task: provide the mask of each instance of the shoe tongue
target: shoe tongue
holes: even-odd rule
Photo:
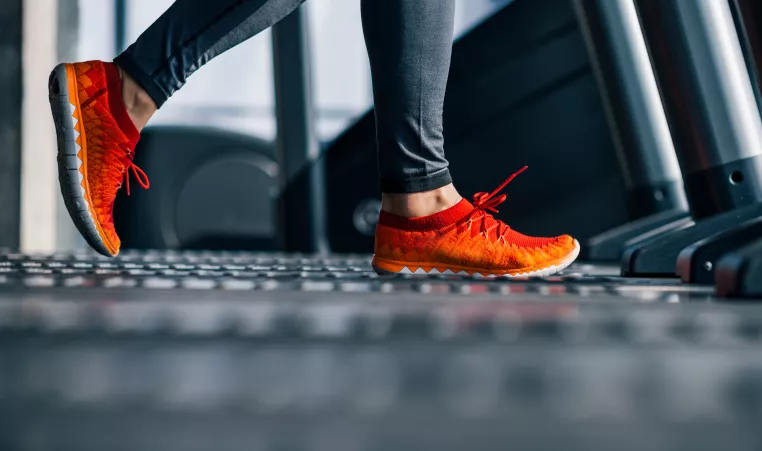
[[[140,133],[130,118],[122,97],[122,80],[115,64],[111,63],[104,63],[104,68],[106,75],[108,94],[109,109],[112,116],[121,130],[129,141],[130,150],[134,150],[137,143],[140,137]]]

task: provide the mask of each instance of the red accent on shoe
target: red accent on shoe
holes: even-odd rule
[[[380,212],[378,224],[385,226],[408,231],[417,231],[436,230],[457,222],[465,217],[474,210],[474,206],[465,199],[461,199],[457,204],[443,211],[427,216],[409,218],[384,211]]]
[[[122,96],[122,81],[118,69],[114,63],[103,63],[106,75],[107,87],[109,94],[109,111],[119,127],[129,141],[129,148],[134,149],[140,137],[140,133],[137,129],[129,115]]]

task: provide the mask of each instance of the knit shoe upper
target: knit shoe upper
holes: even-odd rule
[[[433,215],[419,218],[405,218],[382,211],[376,231],[376,240],[373,264],[377,271],[399,273],[457,273],[511,276],[546,276],[561,270],[573,262],[579,252],[579,244],[572,237],[565,235],[552,238],[540,238],[523,235],[489,214],[498,211],[494,208],[505,200],[505,194],[497,195],[523,168],[492,193],[476,193],[473,204],[464,199],[449,209]]]
[[[118,190],[126,183],[129,195],[129,171],[133,173],[141,186],[148,189],[149,183],[145,173],[132,163],[135,146],[139,138],[139,133],[128,115],[122,99],[121,78],[115,64],[96,61],[78,63],[58,65],[51,75],[49,93],[58,139],[59,179],[65,203],[74,223],[90,245],[103,255],[114,256],[118,254],[121,243],[114,227],[113,216],[114,201]]]

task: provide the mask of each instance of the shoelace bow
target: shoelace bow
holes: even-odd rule
[[[501,185],[491,192],[479,192],[473,195],[473,201],[474,209],[467,217],[469,223],[481,219],[481,232],[488,236],[490,231],[497,228],[496,235],[498,239],[504,236],[505,233],[510,230],[509,226],[503,222],[495,219],[489,212],[498,213],[497,207],[507,199],[507,194],[497,194],[502,190],[516,177],[529,168],[526,165],[504,181]]]
[[[130,180],[129,173],[131,169],[133,174],[141,187],[144,189],[149,189],[150,185],[147,175],[141,168],[134,164],[132,160],[134,156],[132,150],[123,148],[119,145],[118,150],[113,148],[108,149],[108,155],[114,160],[123,166],[121,170],[123,175],[121,180],[117,179],[119,183],[117,189],[125,185],[127,195],[130,195]],[[95,103],[95,100],[106,93],[106,88],[100,90],[82,104],[81,108],[82,110]]]
[[[119,188],[123,185],[125,186],[127,195],[130,195],[130,172],[131,170],[140,186],[144,189],[148,189],[150,186],[150,182],[145,172],[132,161],[134,155],[132,151],[119,147],[118,150],[113,148],[109,149],[118,162],[122,164],[122,168],[121,171],[123,175],[121,180],[119,180]]]

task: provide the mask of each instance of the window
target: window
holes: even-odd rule
[[[218,127],[256,135],[268,139],[275,139],[275,129],[271,34],[268,30],[223,54],[194,74],[183,88],[155,116],[153,124],[179,124]],[[360,16],[360,0],[311,0],[307,2],[311,42],[311,54],[317,134],[322,141],[331,139],[372,105],[372,90]],[[81,59],[112,59],[115,52],[114,2],[101,0],[80,0],[81,23],[79,53]],[[172,5],[172,0],[127,0],[126,5],[126,42],[131,43],[157,18]],[[469,29],[495,10],[512,0],[457,0],[455,36]]]

